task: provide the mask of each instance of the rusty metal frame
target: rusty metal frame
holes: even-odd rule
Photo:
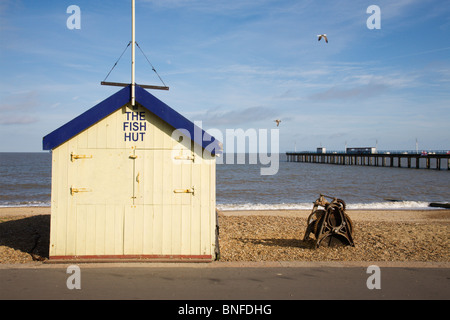
[[[340,199],[320,194],[319,198],[314,203],[312,211],[307,220],[307,227],[303,241],[305,241],[309,239],[311,233],[313,233],[315,237],[315,248],[321,246],[347,245],[354,246],[353,235],[353,224],[350,218],[345,211],[345,202]],[[332,198],[331,202],[327,201],[324,197]]]

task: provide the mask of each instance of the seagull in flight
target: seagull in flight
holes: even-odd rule
[[[327,44],[328,42],[327,35],[325,34],[316,35],[318,36],[318,41],[320,41],[323,37],[325,40]]]
[[[282,120],[277,119],[275,120],[273,120],[277,123],[277,127],[278,127],[281,121]]]

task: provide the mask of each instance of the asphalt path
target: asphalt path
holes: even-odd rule
[[[442,265],[424,264],[420,265],[400,264],[393,266],[380,264],[378,271],[368,268],[372,264],[304,263],[239,264],[214,262],[209,264],[135,263],[63,264],[59,265],[39,264],[26,266],[4,265],[0,267],[0,300],[14,299],[25,300],[29,299],[50,300],[116,300],[221,300],[321,300],[328,299],[351,300],[406,300],[450,300],[450,269],[447,264]]]

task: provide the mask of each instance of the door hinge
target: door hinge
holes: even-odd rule
[[[186,189],[176,189],[175,188],[174,193],[192,193],[193,196],[194,194],[194,187]]]
[[[180,155],[182,154],[179,155],[174,157],[175,160],[190,160],[194,161],[195,159],[195,158],[194,154],[190,155]]]
[[[76,193],[83,192],[92,192],[92,189],[88,188],[76,188],[72,186],[70,188],[70,192],[72,196]]]
[[[90,159],[94,156],[90,155],[82,155],[74,154],[72,151],[71,153],[71,160],[72,162],[77,159]]]

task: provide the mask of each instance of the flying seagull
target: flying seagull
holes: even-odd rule
[[[277,119],[275,120],[273,120],[277,123],[277,127],[278,127],[281,121],[282,120]]]
[[[328,40],[326,34],[322,34],[320,35],[316,35],[318,36],[318,40],[319,42],[322,38],[322,36],[325,40],[327,44],[328,42]]]

